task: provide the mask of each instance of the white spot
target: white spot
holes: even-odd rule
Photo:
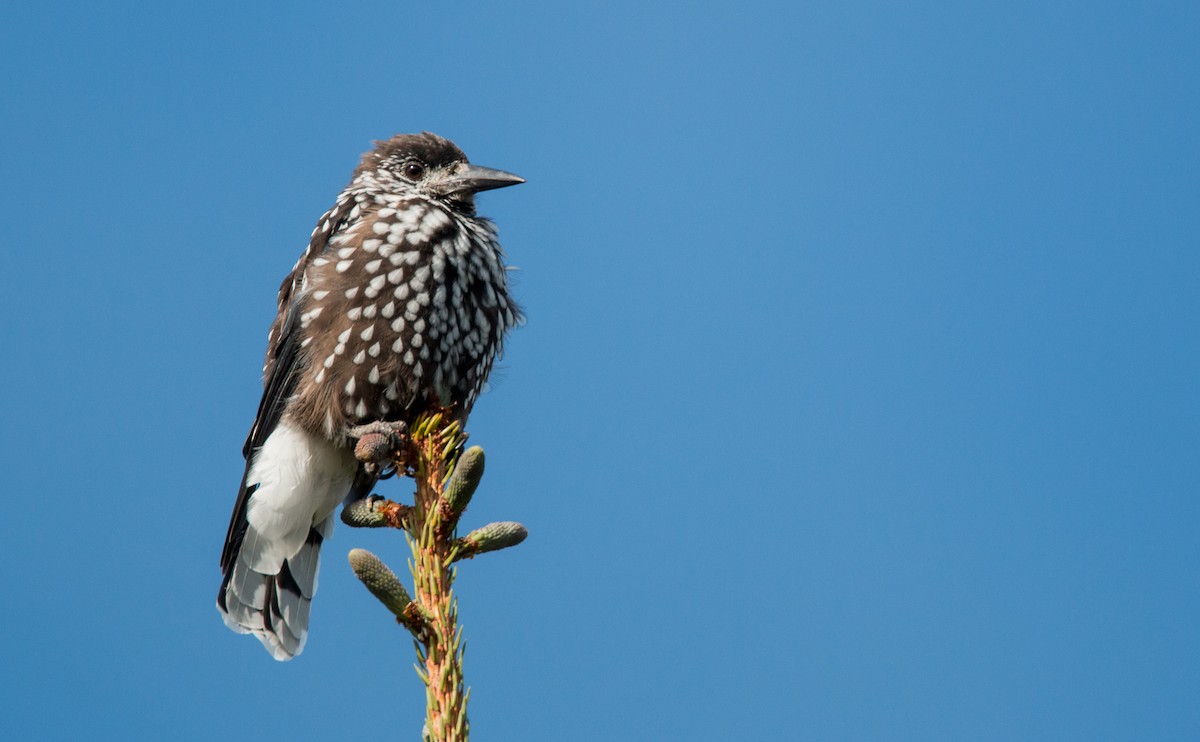
[[[374,365],[370,371],[368,375],[368,379],[369,383],[373,384],[377,384],[380,378],[379,369],[378,365]]]
[[[359,350],[352,359],[355,364],[361,364],[365,359],[366,354],[364,350]]]
[[[403,359],[406,364],[411,366],[414,362],[415,358],[413,353],[411,349],[405,352]]]
[[[398,284],[401,283],[405,272],[403,268],[398,268],[388,273],[387,277],[390,282],[394,284]]]
[[[340,259],[344,259],[348,258],[355,252],[356,248],[354,247],[348,247],[337,250],[337,254]]]
[[[394,216],[396,213],[396,209],[388,207],[380,208],[377,213],[379,217],[385,219]]]
[[[378,357],[381,351],[381,346],[379,342],[375,342],[367,350],[368,355],[372,357]]]
[[[381,317],[390,319],[394,314],[394,308],[395,310],[394,302],[390,301],[384,305],[380,311]]]
[[[369,341],[373,337],[374,329],[374,325],[372,324],[366,327],[360,334],[361,339],[365,341]]]
[[[423,333],[426,327],[426,322],[424,318],[418,318],[413,324],[413,331],[417,333]]]
[[[321,290],[313,292],[312,297],[316,300],[323,300],[330,292],[327,290]]]
[[[410,340],[410,344],[414,347],[420,347],[423,343],[423,337],[419,334],[414,334]]]
[[[376,305],[372,304],[373,305],[369,305],[363,309],[363,316],[367,318],[372,318],[376,315],[377,309]]]
[[[340,355],[344,354],[346,347],[344,343],[340,343],[335,346],[334,353],[336,355]]]
[[[337,339],[339,343],[343,344],[348,341],[349,338],[352,331],[351,329],[347,329],[340,333]]]
[[[336,264],[335,268],[338,273],[343,273],[351,267],[353,260],[342,260]]]
[[[365,265],[365,269],[370,273],[376,273],[383,261],[379,259],[376,259],[369,262]]]
[[[344,387],[345,394],[349,395],[353,395],[355,390],[356,384],[356,380],[354,376],[351,376]]]
[[[413,367],[413,375],[418,377],[422,375],[423,371],[422,365],[419,361]]]
[[[323,383],[325,376],[325,368],[321,368],[315,376],[313,381],[318,384]]]
[[[333,364],[336,356],[332,354],[327,357],[323,363],[324,368],[326,369],[330,368]]]
[[[365,251],[370,252],[375,252],[383,244],[381,239],[368,239],[363,241],[362,246]]]
[[[347,399],[344,404],[343,408],[346,414],[353,414],[354,410],[354,401],[351,399]]]
[[[410,319],[416,319],[417,316],[420,310],[421,304],[418,297],[409,301],[406,306],[406,316]]]
[[[404,318],[400,317],[402,318],[397,318],[392,322],[391,327],[392,331],[397,333],[402,332],[406,324]]]
[[[355,307],[348,310],[347,315],[350,320],[355,321],[359,319],[362,314],[362,307]]]
[[[422,226],[429,229],[435,229],[449,223],[449,216],[444,212],[438,209],[429,210],[423,222]]]
[[[397,286],[393,293],[396,299],[401,300],[406,299],[410,291],[408,284],[402,284]]]
[[[378,219],[372,226],[372,230],[375,234],[382,235],[388,232],[391,226],[386,222]]]
[[[428,345],[425,345],[420,348],[419,355],[420,359],[428,360],[430,356],[430,350]]]
[[[355,286],[346,290],[344,293],[345,298],[350,299],[355,298],[359,290],[359,286]]]
[[[421,257],[419,252],[415,251],[411,251],[406,253],[404,259],[406,264],[413,265],[417,263]]]
[[[325,258],[315,258],[312,264],[315,267],[320,267],[326,265],[329,261]]]
[[[311,336],[307,337],[301,342],[300,347],[304,348],[311,344],[313,338]]]
[[[391,347],[393,352],[399,353],[403,350],[404,346],[403,339],[397,338],[393,343]]]
[[[369,285],[372,289],[379,290],[383,287],[387,280],[387,277],[384,275],[379,275],[371,279]]]
[[[362,418],[366,417],[367,411],[364,400],[360,399],[357,404],[355,409],[355,413],[357,417]]]

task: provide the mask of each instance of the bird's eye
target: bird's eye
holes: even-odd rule
[[[411,162],[403,166],[402,171],[405,177],[414,181],[419,179],[425,174],[425,167],[419,163]]]

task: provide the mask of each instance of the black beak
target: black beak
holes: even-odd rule
[[[437,186],[437,190],[444,195],[449,195],[459,193],[474,193],[524,183],[524,179],[514,174],[503,171],[470,164],[462,164],[455,173]]]

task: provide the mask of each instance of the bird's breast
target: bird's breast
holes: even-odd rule
[[[335,438],[350,426],[378,420],[409,420],[431,405],[457,406],[466,414],[482,386],[516,312],[507,293],[502,254],[487,223],[463,222],[435,203],[399,202],[373,209],[332,236],[326,249],[309,264],[294,310],[300,312],[301,375],[289,413],[306,428]]]

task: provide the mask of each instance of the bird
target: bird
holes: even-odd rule
[[[332,533],[337,505],[367,496],[380,473],[354,457],[355,430],[382,423],[403,427],[431,408],[448,409],[464,423],[511,331],[524,317],[509,291],[506,260],[492,222],[476,215],[475,194],[525,182],[509,172],[474,165],[453,142],[430,132],[395,135],[366,151],[348,183],[314,227],[308,246],[279,289],[277,312],[268,334],[261,401],[243,448],[246,463],[220,561],[223,576],[216,603],[226,625],[237,633],[254,635],[277,661],[293,659],[306,644],[311,601],[317,589],[320,546]]]

